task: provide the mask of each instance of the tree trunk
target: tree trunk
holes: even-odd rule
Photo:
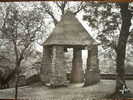
[[[19,69],[21,61],[22,60],[20,60],[16,62],[16,75],[15,73],[16,77],[15,88],[15,100],[18,100],[18,89],[19,77]]]
[[[18,76],[19,76],[17,71],[16,75],[16,79],[15,86],[15,100],[19,99],[18,98]]]
[[[129,12],[128,7],[129,3],[119,3],[120,8],[121,12],[122,22],[120,34],[118,42],[117,50],[116,51],[117,55],[116,62],[116,70],[117,74],[116,81],[116,90],[117,94],[119,92],[121,92],[121,90],[125,90],[127,88],[125,80],[125,64],[124,64],[126,52],[126,46],[129,34],[130,34],[129,29],[131,25],[131,20],[132,16],[130,10]]]

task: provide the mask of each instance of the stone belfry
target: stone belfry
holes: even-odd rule
[[[82,82],[83,82],[84,79],[82,65],[82,50],[84,49],[88,49],[88,52],[93,53],[90,55],[88,55],[87,63],[87,69],[89,69],[87,73],[89,73],[89,71],[91,68],[97,70],[99,70],[98,64],[97,51],[97,43],[89,34],[84,28],[81,23],[80,23],[72,12],[68,11],[67,12],[64,16],[63,14],[61,21],[55,26],[55,28],[51,34],[48,38],[44,43],[43,48],[43,53],[42,66],[40,72],[40,76],[41,80],[44,84],[48,83],[52,86],[56,86],[65,85],[67,82],[66,74],[65,69],[65,63],[64,53],[66,48],[73,48],[73,56],[72,65],[71,78],[71,82],[75,83]],[[93,47],[96,47],[92,49],[89,49]]]

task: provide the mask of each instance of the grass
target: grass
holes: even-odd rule
[[[88,100],[89,97],[89,100],[97,100],[103,98],[117,98],[115,97],[120,96],[120,98],[123,98],[121,95],[117,94],[112,94],[114,93],[115,85],[115,81],[113,80],[101,80],[98,84],[82,88],[83,84],[71,84],[67,87],[62,87],[54,89],[50,89],[47,87],[46,87],[39,83],[28,86],[23,87],[19,87],[19,98],[24,98],[32,100],[32,99],[37,100],[35,99],[42,100]],[[8,89],[0,90],[0,99],[5,98],[14,98],[14,88],[10,88],[12,89]],[[132,93],[133,87],[132,85],[133,81],[131,80],[127,82],[128,86],[131,91],[130,93],[125,95],[124,98],[126,98],[132,97],[133,95]]]

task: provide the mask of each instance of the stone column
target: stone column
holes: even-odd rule
[[[65,70],[64,66],[65,68],[64,61],[64,47],[60,46],[53,46],[53,49],[52,54],[53,52],[52,62],[51,71],[52,71],[50,79],[50,82],[51,86],[58,87],[59,86],[63,86],[67,84],[66,81],[67,83],[67,79]]]
[[[88,61],[86,62],[89,62],[87,66],[88,67],[90,68],[88,69],[95,71],[93,70],[98,71],[99,71],[98,57],[98,50],[97,46],[93,46],[90,51],[89,49],[88,52],[88,60],[87,58]]]
[[[100,77],[99,70],[98,55],[98,50],[97,46],[93,46],[92,48],[88,50],[87,66],[87,68],[85,74],[85,85],[84,83],[85,86],[97,83],[98,81],[99,83]]]
[[[44,84],[49,83],[50,79],[49,81],[50,77],[51,69],[51,48],[47,47],[43,47],[43,52],[42,65],[40,71],[40,76],[41,80]]]
[[[72,66],[71,77],[71,81],[72,83],[76,83],[83,82],[83,75],[82,62],[82,50],[79,48],[74,48],[73,51],[73,55]]]

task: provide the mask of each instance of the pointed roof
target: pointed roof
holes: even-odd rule
[[[51,34],[44,43],[44,45],[63,45],[67,46],[65,45],[71,46],[76,45],[74,46],[78,45],[83,46],[88,46],[92,45],[97,44],[95,40],[93,39],[82,25],[77,19],[73,13],[69,11],[63,16],[62,17],[61,21],[57,24],[55,28]]]

